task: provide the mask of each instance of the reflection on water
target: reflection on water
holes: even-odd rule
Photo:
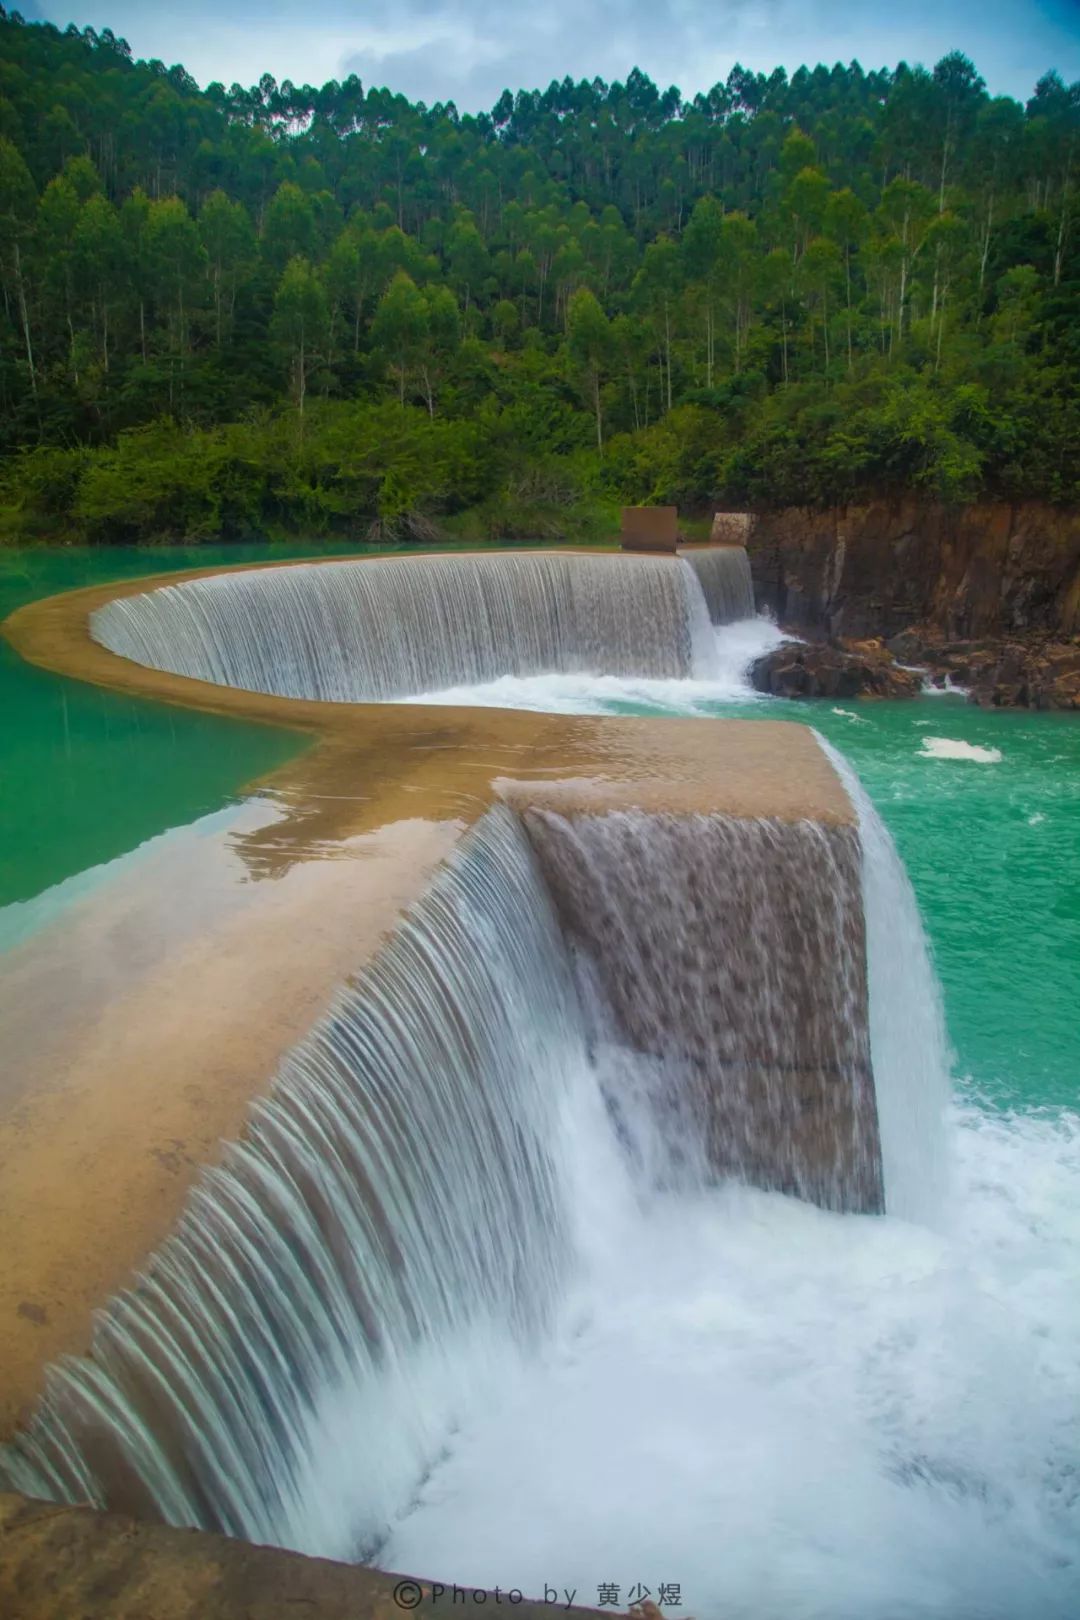
[[[222,806],[247,783],[293,756],[304,743],[296,735],[124,697],[29,666],[0,638],[0,708],[4,726],[0,773],[0,905],[29,900],[48,888],[137,847],[147,839]],[[75,548],[0,551],[0,619],[29,602],[62,591],[138,575],[288,554],[268,547]]]

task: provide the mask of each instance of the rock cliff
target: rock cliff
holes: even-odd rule
[[[913,500],[818,511],[791,509],[756,514],[747,542],[759,606],[771,610],[782,624],[800,632],[829,637],[892,637],[914,625],[937,628],[947,639],[1014,638],[1041,631],[1065,640],[1080,632],[1080,511],[1037,504],[979,504],[953,509]]]
[[[903,664],[922,664],[936,681],[966,686],[974,703],[1005,707],[1080,708],[1080,511],[1039,504],[980,504],[957,508],[905,500],[821,511],[790,509],[754,514],[747,540],[758,607],[772,612],[783,626],[819,644],[799,654],[792,647],[779,648],[753,672],[758,688],[781,695],[904,695],[901,669],[887,668],[889,651]],[[889,647],[866,663],[866,638],[885,638]]]

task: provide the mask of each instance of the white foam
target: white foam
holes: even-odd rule
[[[459,686],[419,694],[407,701],[423,704],[469,705],[533,710],[542,712],[595,714],[616,711],[622,706],[691,715],[717,703],[760,701],[761,697],[749,683],[749,672],[753,662],[789,637],[768,617],[760,616],[714,630],[715,648],[709,679],[628,678],[590,674],[548,674],[526,677],[504,676],[488,683]]]
[[[999,763],[1003,757],[1001,750],[994,747],[985,747],[969,743],[964,740],[940,737],[926,737],[922,739],[920,752],[923,757],[941,760],[963,760],[982,763]]]
[[[943,684],[939,685],[927,676],[920,666],[900,666],[925,676],[922,682],[922,696],[939,697],[953,696],[966,699],[969,693],[969,688],[953,682],[950,676],[946,675]]]
[[[892,1218],[838,1217],[774,1194],[731,1188],[695,1199],[606,1196],[619,1167],[596,1147],[601,1122],[575,1122],[583,1178],[608,1222],[550,1346],[505,1377],[483,1409],[468,1413],[446,1456],[400,1519],[380,1562],[470,1584],[577,1589],[577,1603],[596,1605],[599,1582],[644,1583],[681,1582],[683,1611],[704,1620],[737,1615],[763,1620],[883,1620],[883,1616],[986,1620],[1066,1620],[1080,1597],[1075,1472],[1080,1436],[1080,1293],[1072,1281],[1080,1235],[1080,1132],[1076,1121],[1018,1120],[961,1112],[952,1120],[953,1192],[942,1229],[936,1232]]]

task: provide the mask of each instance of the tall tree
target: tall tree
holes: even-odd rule
[[[602,386],[608,372],[612,351],[612,338],[610,325],[597,299],[590,289],[583,287],[574,292],[569,302],[567,335],[570,356],[594,413],[598,451],[603,452]]]
[[[302,424],[310,377],[317,358],[319,346],[325,339],[329,321],[329,307],[325,290],[309,262],[301,256],[294,256],[286,266],[275,293],[272,332],[285,351],[299,418]]]

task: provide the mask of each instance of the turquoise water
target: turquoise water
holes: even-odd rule
[[[553,676],[472,689],[465,699],[569,711],[777,717],[813,725],[851,760],[893,833],[911,876],[936,956],[961,1086],[947,1123],[948,1186],[930,1220],[834,1216],[784,1196],[728,1185],[699,1198],[646,1197],[618,1147],[598,1090],[586,1085],[560,1127],[582,1269],[546,1344],[522,1361],[481,1334],[403,1383],[419,1412],[446,1415],[438,1456],[379,1551],[386,1567],[438,1570],[443,1579],[535,1590],[555,1579],[591,1603],[598,1579],[679,1579],[687,1613],[842,1619],[920,1614],[938,1620],[1068,1620],[1077,1610],[1077,1251],[1080,1244],[1080,1117],[1077,1113],[1073,993],[1080,928],[1080,717],[979,712],[953,696],[890,704],[783,704],[749,694],[740,651],[722,680],[650,683]],[[18,894],[52,884],[46,911],[72,890],[60,880],[237,799],[250,779],[303,744],[294,736],[120,699],[28,670],[0,654],[4,773],[21,788],[3,802],[4,871]],[[371,1399],[340,1403],[336,1393],[320,1420],[297,1498],[314,1527],[312,1549],[341,1557],[355,1548],[355,1511],[370,1500]],[[8,596],[222,556],[222,552],[38,557]],[[399,1432],[392,1422],[375,1449],[392,1459]]]
[[[813,724],[852,760],[899,845],[918,895],[943,985],[958,1074],[999,1105],[1076,1105],[1075,971],[1080,941],[1080,716],[985,712],[949,695],[905,703],[695,703],[693,712],[794,719]],[[30,668],[0,641],[0,712],[4,717],[0,775],[0,905],[30,898],[71,876],[134,849],[146,839],[226,805],[255,777],[273,769],[305,744],[294,734],[123,698]],[[304,550],[263,547],[45,550],[0,555],[0,616],[41,595],[143,573],[304,554]],[[928,757],[927,738],[964,742],[1001,759]],[[654,712],[650,703],[614,697],[598,706],[625,713]]]
[[[305,745],[298,735],[119,696],[31,667],[0,638],[0,907],[33,897],[66,878],[125,853],[151,837],[225,805],[245,783],[280,764]],[[263,547],[224,548],[71,548],[0,552],[0,620],[27,602],[65,590],[145,574],[300,553]]]
[[[848,705],[842,714],[828,704],[815,704],[809,718],[853,762],[893,835],[915,887],[944,991],[947,1020],[960,1074],[989,1098],[1004,1104],[1076,1106],[1079,1099],[1076,1021],[1077,964],[1080,959],[1080,715],[983,711],[954,696],[903,703]],[[926,756],[926,738],[960,741],[1001,756],[999,761]],[[755,712],[791,712],[794,706],[770,703]]]

